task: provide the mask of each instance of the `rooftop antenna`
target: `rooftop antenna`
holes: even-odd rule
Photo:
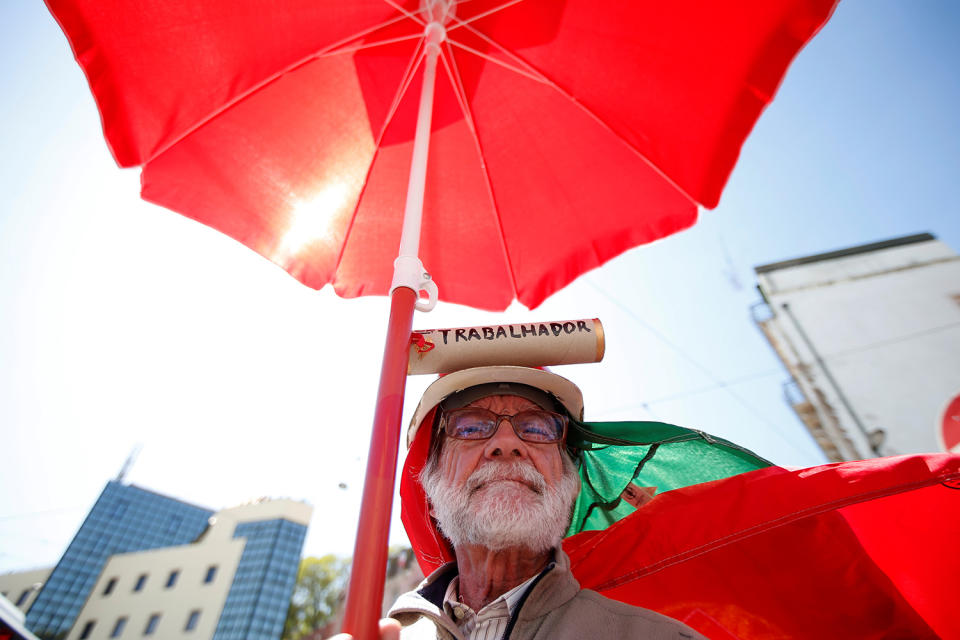
[[[116,482],[122,483],[137,457],[142,447],[142,443],[137,443],[131,450],[116,478]]]

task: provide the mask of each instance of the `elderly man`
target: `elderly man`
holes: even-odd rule
[[[455,559],[430,575],[415,591],[401,596],[381,625],[383,638],[463,638],[467,639],[590,638],[702,638],[690,628],[658,613],[617,602],[592,591],[581,589],[560,546],[580,487],[575,458],[565,445],[570,418],[582,416],[582,395],[577,387],[557,374],[535,369],[502,366],[467,369],[442,377],[427,389],[412,421],[408,444],[429,436],[427,461],[418,475],[433,519],[452,548]]]

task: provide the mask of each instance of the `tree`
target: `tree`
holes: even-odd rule
[[[307,637],[330,621],[336,614],[341,604],[348,576],[349,560],[333,555],[326,555],[322,557],[307,557],[302,559],[284,627],[283,640],[299,640]]]

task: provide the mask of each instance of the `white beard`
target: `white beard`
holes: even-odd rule
[[[559,545],[568,527],[574,502],[580,490],[580,479],[573,462],[563,453],[563,474],[556,486],[548,486],[544,478],[530,462],[485,463],[473,472],[462,486],[452,486],[442,478],[435,459],[427,463],[420,476],[421,483],[432,504],[435,516],[443,533],[455,547],[467,544],[479,545],[495,551],[513,547],[524,547],[538,554]]]

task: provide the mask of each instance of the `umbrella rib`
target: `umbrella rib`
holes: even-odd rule
[[[408,35],[385,40],[367,43],[363,43],[356,46],[348,47],[325,51],[316,55],[322,57],[333,55],[337,55],[345,53],[351,53],[365,49],[416,39],[422,38],[423,34],[418,32],[413,34]]]
[[[367,34],[404,19],[406,16],[399,16],[382,23],[366,29],[301,58],[258,82],[212,111],[206,116],[199,119],[191,126],[159,148],[140,163],[142,167],[155,159],[196,131],[229,109],[283,76],[316,59],[327,55],[330,50],[355,40]],[[418,37],[423,35],[418,33]]]
[[[551,82],[545,77],[539,76],[535,73],[529,72],[513,66],[479,51],[462,43],[448,38],[451,44],[490,62],[501,66],[518,74],[540,83],[550,86]]]
[[[392,0],[384,0],[385,3],[396,10],[404,14],[404,16],[413,20],[425,27],[426,23],[418,14],[423,10],[416,12],[411,12]]]
[[[451,31],[452,31],[460,27],[465,26],[473,22],[498,12],[513,5],[523,1],[524,0],[511,0],[501,5],[475,15],[465,20],[461,20],[455,17],[453,18],[456,24],[447,29],[448,36]],[[457,5],[464,4],[462,0],[461,2],[457,2]]]
[[[465,117],[465,121],[472,135],[476,135],[476,130],[475,123],[470,113],[466,98],[465,91],[452,51],[446,51],[441,58],[458,102]],[[451,43],[446,43],[449,50]]]
[[[339,270],[359,209],[362,199],[369,182],[369,178],[381,149],[381,144],[386,131],[394,116],[404,95],[412,81],[415,71],[425,54],[423,47],[425,41],[421,40],[415,52],[411,57],[383,123],[376,139],[374,154],[367,169],[362,188],[358,196],[357,201],[346,229],[344,235],[333,271],[335,275]]]
[[[483,150],[480,142],[475,120],[466,98],[465,90],[462,85],[462,80],[456,65],[453,54],[448,45],[448,55],[440,56],[452,85],[477,151],[481,169],[495,219],[500,244],[513,292],[513,298],[517,298],[519,294],[513,264],[507,249],[502,220],[488,169],[484,160]]]
[[[393,118],[399,106],[399,104],[406,92],[414,76],[416,69],[425,56],[424,46],[424,42],[422,39],[410,60],[399,85],[380,131],[378,134],[376,143],[379,148],[386,130]]]
[[[470,25],[467,22],[459,21],[465,29],[477,37],[499,50],[514,61],[519,66],[526,68],[526,73],[520,72],[522,76],[529,74],[534,76],[540,81],[547,84],[552,84],[552,81],[543,74],[535,67],[520,57],[508,48],[495,41],[489,36]],[[513,68],[502,61],[498,60],[480,52],[474,51],[475,54],[513,70]]]
[[[603,119],[535,67],[507,48],[501,45],[488,36],[478,31],[471,26],[465,25],[466,29],[501,51],[520,65],[531,69],[536,75],[540,81],[559,93],[591,118],[627,147],[632,152],[642,160],[662,178],[693,204],[699,206],[698,202],[682,188],[655,163],[643,153],[616,131]],[[516,71],[509,66],[504,64],[506,68]],[[519,75],[527,76],[526,72]],[[494,61],[492,58],[486,58]]]
[[[406,15],[400,15],[365,29],[350,36],[337,41],[316,52],[313,56],[322,56],[327,54],[334,50],[369,34],[406,19]]]

